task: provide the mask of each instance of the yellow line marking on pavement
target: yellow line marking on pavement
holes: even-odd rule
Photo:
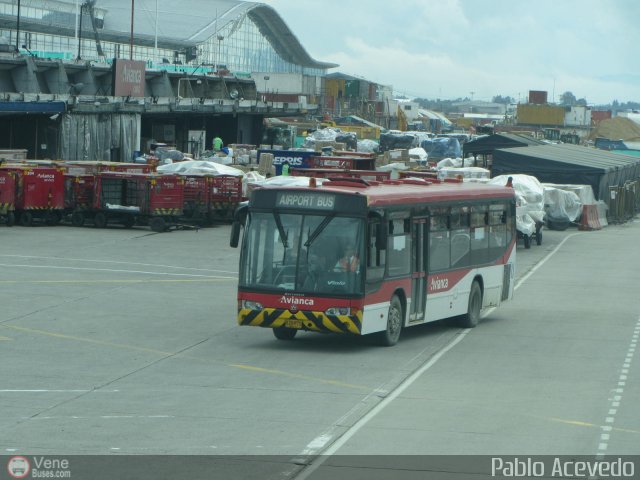
[[[299,374],[295,374],[278,370],[267,369],[248,365],[233,364],[228,366],[262,373],[266,373],[301,379],[308,380],[334,385],[357,389],[369,389],[369,387],[345,383],[342,382],[311,377]]]
[[[14,339],[8,337],[0,336],[0,341],[10,341]]]
[[[601,425],[593,424],[594,423],[585,422],[574,420],[569,420],[551,417],[549,420],[560,423],[571,425],[584,427],[591,428],[601,428]],[[613,427],[612,430],[615,431],[630,433],[640,434],[640,431],[631,429],[626,429],[617,427]]]
[[[41,335],[57,338],[95,344],[123,349],[139,351],[150,353],[163,356],[168,356],[175,355],[171,352],[167,352],[159,350],[136,346],[103,341],[80,337],[67,335],[35,329],[32,329],[9,324],[0,324],[0,327],[6,328],[26,333]]]
[[[149,353],[163,357],[175,357],[207,363],[214,363],[233,368],[289,377],[307,380],[320,383],[334,385],[352,389],[369,389],[369,387],[344,383],[337,381],[319,378],[281,371],[255,367],[248,365],[230,364],[210,359],[189,356],[180,353],[170,352],[149,348],[126,344],[102,341],[88,338],[74,336],[36,329],[32,329],[4,323],[6,324],[0,324],[0,328],[5,328],[21,332],[86,343],[121,349],[144,352]]]

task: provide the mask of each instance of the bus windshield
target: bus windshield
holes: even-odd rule
[[[333,215],[294,214],[267,212],[252,212],[247,221],[244,241],[240,275],[240,286],[254,289],[296,291],[301,293],[358,295],[363,292],[363,272],[361,268],[364,223],[363,219],[340,217]]]

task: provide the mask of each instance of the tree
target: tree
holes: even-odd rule
[[[493,97],[492,101],[493,103],[508,104],[515,103],[511,97],[510,96],[506,96],[504,97],[500,95],[498,95]]]
[[[560,105],[567,106],[575,106],[577,101],[575,95],[571,92],[568,91],[563,93],[560,97]]]

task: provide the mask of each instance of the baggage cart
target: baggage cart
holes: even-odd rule
[[[31,226],[35,220],[43,221],[49,225],[55,225],[61,221],[64,210],[64,172],[63,168],[56,166],[19,165],[15,164],[0,167],[4,171],[14,172],[17,180],[15,202],[15,210],[16,220],[23,226]]]
[[[209,199],[208,221],[211,222],[215,220],[231,220],[236,209],[240,203],[246,200],[243,194],[242,176],[226,175],[217,175],[209,177],[208,191]]]
[[[84,225],[87,215],[90,214],[92,207],[95,175],[91,174],[77,175],[65,173],[65,191],[64,202],[65,206],[64,211],[65,215],[70,217],[71,222],[73,226],[79,227]]]
[[[119,223],[129,228],[137,223],[149,225],[153,231],[162,232],[177,224],[183,214],[184,196],[184,181],[180,176],[174,175],[140,174],[119,172],[101,172],[95,176],[94,196],[92,213],[94,226],[104,228],[110,223]]]
[[[0,169],[0,221],[3,221],[8,226],[13,226],[15,223],[15,211],[16,189],[17,183],[16,179],[17,175],[15,172]]]

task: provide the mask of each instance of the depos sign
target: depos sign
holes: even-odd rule
[[[118,96],[145,97],[145,74],[146,66],[144,61],[135,61],[119,59],[115,59],[113,65],[114,72],[113,77],[113,96]]]

